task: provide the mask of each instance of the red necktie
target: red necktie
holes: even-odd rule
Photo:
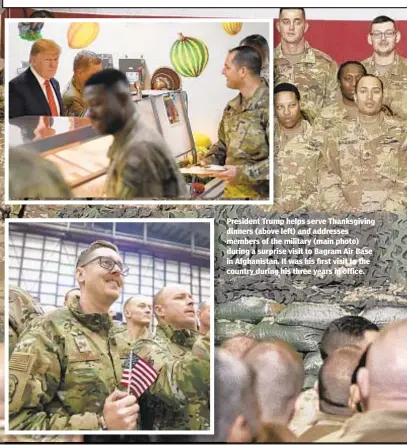
[[[51,111],[51,115],[54,116],[59,116],[57,105],[56,105],[51,85],[49,80],[46,80],[44,83],[46,90],[47,98],[49,106]]]

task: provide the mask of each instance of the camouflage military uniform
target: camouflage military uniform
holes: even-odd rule
[[[349,418],[347,417],[323,413],[324,412],[319,412],[316,416],[312,421],[309,428],[299,437],[299,442],[312,442],[336,431],[338,431]]]
[[[407,411],[380,411],[376,410],[356,414],[345,422],[341,429],[330,434],[322,437],[315,442],[333,443],[331,442],[350,443],[405,443],[407,431]]]
[[[64,113],[65,116],[74,116],[79,117],[84,116],[86,111],[85,106],[83,99],[83,90],[79,88],[73,76],[63,93]]]
[[[11,356],[19,337],[22,333],[24,329],[28,327],[32,320],[45,313],[39,303],[27,292],[15,286],[10,285],[9,288],[9,353]]]
[[[9,154],[9,194],[11,199],[19,200],[30,199],[61,199],[65,198],[68,199],[72,196],[70,188],[65,181],[57,166],[50,161],[24,148],[11,148]]]
[[[122,199],[145,198],[171,198],[186,197],[186,184],[171,153],[169,148],[160,134],[144,124],[140,115],[136,111],[122,130],[114,135],[114,141],[108,152],[110,163],[106,184],[106,197],[111,198]]]
[[[362,62],[366,68],[369,74],[372,74],[378,77],[383,81],[384,87],[384,103],[389,106],[395,115],[401,119],[407,120],[407,59],[404,58],[396,54],[395,59],[390,69],[383,75],[376,69],[373,56],[367,59]]]
[[[339,123],[345,120],[348,121],[354,118],[350,115],[349,110],[344,104],[342,100],[340,100],[332,104],[327,107],[322,109],[321,111],[316,117],[313,123],[313,128],[317,131],[323,131],[330,130]]]
[[[374,130],[367,131],[361,124],[358,118],[348,122],[341,123],[326,135],[326,143],[321,151],[322,155],[320,178],[320,194],[322,210],[349,211],[355,210],[364,211],[375,211],[379,210],[396,211],[407,211],[407,193],[406,189],[407,181],[407,127],[397,119],[386,116],[381,112],[379,123],[374,126]]]
[[[135,351],[138,355],[150,362],[159,373],[158,378],[140,400],[142,428],[158,430],[209,430],[209,387],[210,373],[209,350],[209,335],[205,336],[184,330],[175,330],[169,326],[158,325],[154,340],[141,340],[136,344]]]
[[[312,47],[306,41],[305,46],[305,50],[300,60],[293,66],[282,52],[281,43],[276,47],[274,53],[274,78],[275,84],[286,82],[293,84],[299,89],[301,96],[301,108],[314,118],[319,110],[335,102],[338,98],[337,69],[337,64],[326,54]]]
[[[23,334],[16,346],[9,363],[9,397],[10,429],[21,430],[98,430],[105,400],[118,385],[122,374],[122,368],[116,340],[112,334],[112,323],[108,314],[83,314],[78,297],[69,299],[68,308],[58,309],[34,320],[29,328]]]
[[[317,183],[318,177],[317,170],[323,139],[312,134],[313,130],[309,122],[303,120],[301,124],[302,128],[302,132],[298,135],[287,141],[286,133],[280,129],[278,125],[275,131],[274,156],[275,175],[274,182],[275,209],[279,211],[292,211],[299,208],[315,207],[317,200]]]
[[[261,69],[260,76],[265,82],[268,87],[269,85],[269,62],[268,62],[264,64],[263,65]]]
[[[261,85],[250,99],[244,100],[240,94],[229,102],[225,108],[218,132],[218,142],[210,148],[206,156],[209,162],[221,165],[254,166],[269,158],[269,89],[263,81]],[[269,197],[268,181],[254,179],[242,174],[234,183],[228,183],[225,187],[225,198],[250,198],[254,199],[265,198]]]

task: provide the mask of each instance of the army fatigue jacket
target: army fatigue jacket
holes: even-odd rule
[[[312,442],[334,432],[339,430],[343,425],[350,417],[346,417],[342,416],[327,414],[322,412],[319,412],[312,421],[309,428],[298,438],[300,442]]]
[[[10,356],[19,338],[23,331],[30,323],[33,320],[37,317],[45,313],[40,305],[29,293],[18,287],[10,285],[9,288],[9,353]]]
[[[322,161],[320,169],[320,180],[319,184],[322,210],[331,211],[375,211],[379,210],[394,211],[406,211],[407,207],[407,128],[400,120],[381,114],[379,123],[373,129],[368,131],[360,122],[359,118],[340,124],[327,134],[326,141],[322,150]]]
[[[292,211],[300,208],[315,207],[317,200],[317,185],[318,175],[317,171],[321,148],[323,143],[323,138],[319,137],[313,136],[313,130],[309,122],[302,120],[302,132],[288,141],[285,132],[281,131],[278,124],[276,124],[274,150],[274,167],[275,171],[274,184],[275,209],[279,211]]]
[[[134,115],[129,119],[124,128],[114,135],[114,141],[107,154],[110,160],[106,183],[106,197],[120,199],[145,198],[174,198],[186,196],[186,183],[167,144],[159,133],[151,128],[147,127],[139,113],[135,111]]]
[[[322,131],[331,130],[335,126],[345,120],[351,120],[355,117],[350,116],[349,112],[347,108],[344,104],[342,100],[340,100],[332,104],[327,107],[322,109],[315,119],[313,123],[313,128],[317,131]]]
[[[71,80],[68,84],[62,96],[64,107],[64,116],[70,116],[81,117],[85,115],[86,110],[83,98],[83,90],[79,88],[73,76]]]
[[[142,429],[167,430],[209,430],[209,395],[210,367],[209,354],[210,348],[209,335],[205,336],[185,330],[175,330],[167,325],[158,325],[156,333],[153,340],[146,339],[136,342],[135,352],[149,362],[159,374],[157,379],[140,400]]]
[[[298,62],[293,65],[283,54],[281,44],[276,47],[274,51],[274,81],[276,85],[285,82],[293,84],[299,89],[301,96],[301,108],[305,110],[310,116],[315,117],[321,108],[329,105],[333,103],[338,99],[337,66],[336,62],[323,52],[311,47],[307,41],[305,44],[305,50]]]
[[[218,142],[210,148],[206,156],[212,163],[222,165],[234,165],[238,167],[254,166],[269,158],[269,88],[263,81],[251,98],[244,100],[240,93],[226,105],[218,131]],[[225,188],[225,198],[269,198],[268,181],[253,178],[243,174],[233,183],[228,183]]]
[[[376,68],[373,56],[367,59],[362,62],[366,68],[368,73],[377,76],[383,81],[384,87],[384,103],[389,106],[396,116],[403,120],[407,120],[407,59],[396,54],[395,59],[390,69],[383,75]]]
[[[9,365],[9,397],[10,429],[21,430],[100,430],[99,420],[107,397],[118,387],[122,374],[122,367],[115,337],[111,333],[112,323],[108,314],[84,314],[80,305],[79,296],[69,299],[68,308],[58,309],[35,319],[19,340],[11,357]]]
[[[407,411],[370,411],[356,414],[345,422],[341,429],[323,437],[315,442],[326,442],[330,443],[334,442],[359,443],[405,443],[407,439]]]

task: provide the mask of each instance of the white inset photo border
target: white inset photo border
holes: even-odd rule
[[[269,60],[273,46],[273,23],[266,19],[238,19],[244,25],[238,34],[230,34],[222,28],[222,24],[237,22],[222,18],[165,18],[134,19],[130,18],[74,18],[24,19],[24,23],[43,23],[42,37],[55,41],[62,49],[56,76],[62,93],[72,77],[74,56],[82,49],[71,49],[67,35],[71,23],[98,23],[100,35],[85,49],[103,56],[112,56],[113,68],[119,68],[119,59],[145,59],[148,76],[152,76],[154,71],[163,67],[172,67],[169,50],[180,34],[197,38],[205,42],[209,50],[209,57],[206,67],[199,77],[181,77],[181,90],[186,92],[188,122],[184,121],[181,112],[181,123],[174,125],[161,125],[161,131],[170,146],[181,138],[183,147],[186,139],[192,139],[192,133],[206,134],[214,145],[218,140],[218,128],[227,102],[238,95],[238,90],[227,88],[222,70],[228,51],[237,46],[247,35],[260,34],[267,39],[270,50]],[[218,204],[271,204],[273,199],[273,181],[269,179],[269,198],[222,198],[224,182],[215,178],[200,196],[198,188],[193,192],[188,185],[188,198],[169,199],[165,198],[149,199],[137,198],[124,200],[105,198],[100,190],[103,185],[102,169],[93,171],[93,166],[106,161],[106,153],[110,136],[88,136],[85,128],[80,129],[83,140],[72,140],[72,134],[66,139],[68,125],[68,117],[59,123],[62,133],[57,135],[57,147],[52,147],[54,138],[35,140],[33,151],[44,156],[59,166],[67,183],[80,196],[58,199],[11,199],[9,191],[9,154],[10,146],[21,147],[32,145],[27,138],[22,143],[19,126],[9,124],[9,81],[28,66],[29,54],[33,42],[20,38],[18,26],[22,19],[6,18],[5,24],[5,113],[5,201],[9,204],[70,205],[89,204],[90,197],[92,204],[181,204],[192,203],[197,205]],[[79,159],[73,156],[81,143],[86,143],[89,159]],[[273,172],[273,140],[269,135],[269,171]],[[269,114],[269,134],[273,117],[273,109],[270,99]],[[157,112],[158,128],[164,120],[159,106]],[[87,196],[87,190],[80,187],[90,187],[95,197]],[[174,154],[180,147],[170,149],[179,161],[183,155]],[[94,153],[100,147],[101,153],[98,163]]]
[[[190,289],[196,311],[200,303],[208,302],[210,306],[210,427],[208,431],[198,430],[133,430],[129,431],[105,430],[9,430],[9,396],[5,395],[5,433],[15,435],[33,434],[44,435],[82,435],[86,434],[101,435],[121,434],[140,435],[188,435],[192,434],[207,435],[214,434],[214,252],[214,220],[209,218],[194,219],[184,218],[167,219],[163,218],[127,219],[102,218],[88,219],[33,218],[25,220],[17,220],[6,219],[5,224],[5,296],[5,319],[9,319],[9,285],[16,285],[23,288],[39,302],[46,313],[63,307],[64,294],[67,290],[77,286],[74,275],[77,256],[91,243],[97,240],[105,240],[117,245],[124,262],[138,270],[126,290],[126,280],[131,274],[124,278],[124,284],[119,299],[110,308],[118,314],[127,298],[136,294],[152,297],[160,289],[169,284],[181,284]],[[9,326],[6,322],[5,331],[5,387],[9,389]],[[158,322],[153,315],[152,323],[154,332]],[[145,274],[149,267],[152,274]]]

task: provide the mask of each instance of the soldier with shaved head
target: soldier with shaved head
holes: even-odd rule
[[[310,428],[302,434],[299,438],[301,442],[311,442],[315,440],[340,429],[344,422],[352,416],[352,411],[348,405],[348,401],[351,382],[353,372],[359,361],[363,351],[356,346],[348,346],[335,350],[324,362],[320,369],[317,386],[319,398],[319,411],[311,423]]]
[[[279,436],[284,435],[295,439],[295,435],[288,430],[288,425],[295,411],[296,401],[301,392],[304,381],[304,366],[300,355],[289,345],[283,342],[277,341],[266,341],[258,344],[248,351],[244,358],[245,361],[255,374],[256,378],[255,385],[255,394],[259,404],[261,421],[264,424],[274,424],[278,426]]]
[[[357,414],[347,421],[339,431],[319,439],[325,442],[364,442],[370,443],[375,442],[382,443],[387,442],[394,443],[401,442],[405,443],[407,435],[407,351],[405,343],[407,336],[407,320],[403,320],[387,326],[374,341],[369,348],[366,355],[366,366],[358,370],[357,379],[365,412]]]
[[[123,305],[123,314],[126,320],[127,326],[127,332],[126,337],[130,342],[134,342],[140,339],[147,338],[150,334],[149,329],[152,318],[152,301],[151,297],[147,297],[140,295],[129,298]]]
[[[204,336],[196,332],[196,316],[192,296],[188,289],[180,285],[170,285],[160,290],[154,297],[153,308],[158,324],[154,339],[142,339],[135,344],[135,353],[147,360],[155,369],[158,373],[158,378],[141,399],[142,408],[141,423],[141,429],[158,430],[209,430],[209,414],[210,346],[208,334]]]

